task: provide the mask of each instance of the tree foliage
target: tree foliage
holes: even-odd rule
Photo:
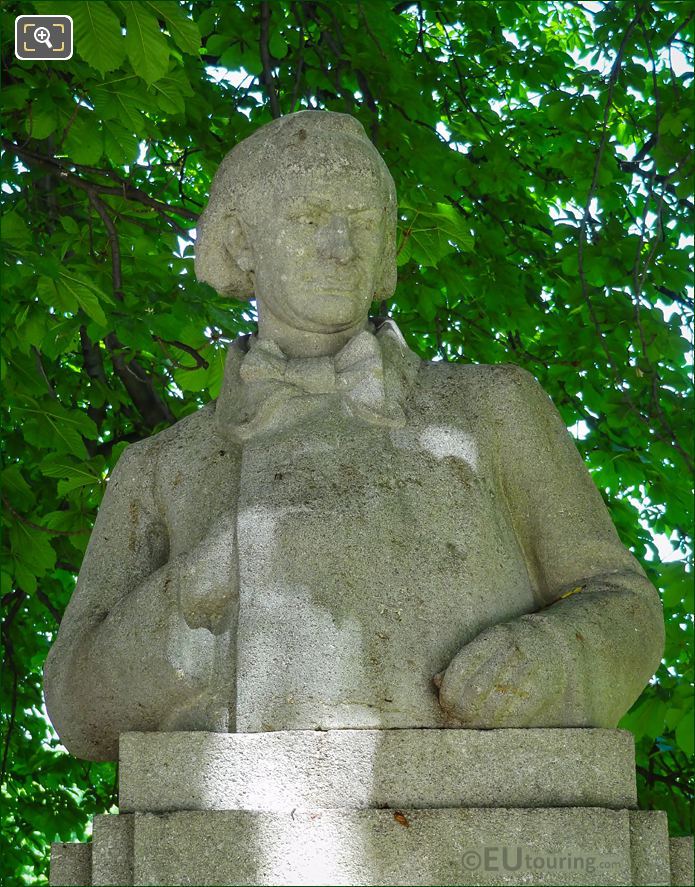
[[[115,803],[114,766],[85,764],[66,755],[44,721],[40,669],[70,594],[108,474],[125,446],[189,414],[219,392],[225,347],[237,334],[254,328],[252,307],[223,300],[193,277],[194,229],[216,167],[229,148],[273,117],[307,107],[349,112],[361,120],[393,172],[400,198],[399,287],[392,303],[374,307],[395,317],[411,345],[423,358],[523,365],[538,377],[573,431],[624,542],[634,551],[663,595],[668,636],[663,666],[622,723],[636,734],[640,804],[668,810],[673,833],[691,832],[693,727],[692,592],[689,479],[693,467],[689,417],[692,236],[693,106],[693,2],[621,2],[414,2],[298,0],[185,0],[33,2],[36,13],[68,12],[74,19],[75,54],[68,62],[20,62],[13,57],[13,18],[33,5],[6,2],[3,13],[4,120],[2,169],[5,308],[3,314],[4,441],[3,692],[3,829],[10,841],[1,862],[9,879],[45,884],[48,842],[83,839],[89,817]],[[673,556],[660,564],[654,536],[671,540]]]

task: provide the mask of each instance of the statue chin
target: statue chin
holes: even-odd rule
[[[367,312],[364,308],[364,300],[357,297],[353,293],[331,291],[318,295],[310,311],[297,318],[297,328],[308,331],[329,333],[340,332],[355,326],[361,321],[366,320]]]
[[[271,307],[261,296],[257,301],[261,328],[272,317],[274,322],[301,334],[305,333],[329,335],[357,329],[367,321],[369,304],[365,298],[350,291],[327,290],[313,295],[307,299],[297,300],[286,299],[283,305],[275,306],[275,298]]]

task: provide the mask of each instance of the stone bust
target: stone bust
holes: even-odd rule
[[[232,343],[219,400],[124,452],[109,482],[76,587],[45,668],[47,711],[69,751],[82,758],[114,759],[121,731],[256,731],[376,728],[614,727],[657,667],[664,642],[660,598],[617,535],[606,508],[554,406],[531,375],[517,367],[424,363],[410,351],[393,321],[368,321],[371,300],[390,297],[395,287],[396,195],[389,171],[357,121],[341,113],[299,112],[272,122],[235,147],[222,162],[199,226],[196,272],[223,294],[257,298],[259,334]]]

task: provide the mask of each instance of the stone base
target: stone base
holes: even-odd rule
[[[546,807],[591,806],[617,809],[637,807],[633,736],[625,731],[594,729],[516,729],[481,731],[473,730],[404,729],[384,730],[285,731],[250,734],[179,733],[125,733],[120,740],[119,804],[121,812],[160,812],[178,810],[251,810],[273,812],[339,808]]]
[[[84,887],[84,885],[92,885],[92,843],[53,843],[51,848],[50,869],[50,884],[60,885],[60,887]]]
[[[694,853],[693,836],[670,838],[671,886],[676,887],[691,887],[695,881],[694,864]]]
[[[126,734],[121,739],[120,816],[95,816],[92,849],[87,845],[53,845],[51,885],[505,885],[666,885],[687,883],[688,839],[668,839],[665,813],[636,811],[632,738],[621,731],[576,730],[431,730],[295,732],[259,734]]]

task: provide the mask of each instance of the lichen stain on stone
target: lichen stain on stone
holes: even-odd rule
[[[497,692],[504,693],[516,696],[520,698],[527,698],[530,696],[529,692],[522,690],[515,686],[510,684],[495,684],[494,688]]]
[[[140,519],[140,506],[138,500],[131,500],[129,504],[130,524],[130,528],[128,545],[130,550],[134,551],[137,545],[137,531]]]

